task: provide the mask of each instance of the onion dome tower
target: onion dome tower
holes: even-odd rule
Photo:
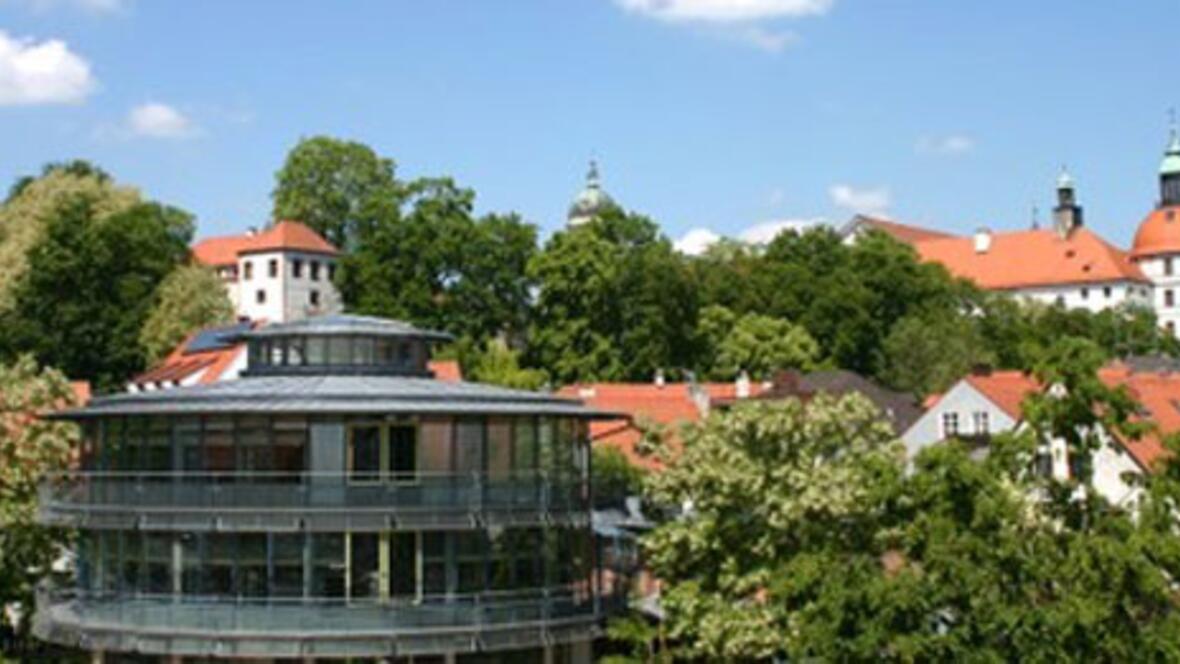
[[[567,216],[567,226],[574,227],[587,223],[609,208],[615,206],[613,199],[602,189],[597,164],[592,160],[587,174],[585,187],[576,195],[569,208]]]
[[[1075,184],[1072,177],[1064,166],[1057,180],[1056,190],[1057,194],[1057,204],[1053,210],[1054,228],[1063,237],[1068,236],[1070,232],[1083,225],[1083,209],[1077,202]]]

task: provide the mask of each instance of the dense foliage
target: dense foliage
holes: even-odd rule
[[[159,284],[153,298],[153,306],[140,332],[140,341],[149,362],[155,362],[166,356],[193,331],[234,320],[234,309],[220,278],[210,269],[204,266],[192,264],[176,268]]]
[[[45,473],[65,469],[72,456],[72,447],[78,438],[75,425],[39,419],[35,416],[73,404],[76,397],[61,372],[40,368],[30,356],[22,356],[9,365],[0,364],[0,607],[20,607],[15,614],[0,610],[0,624],[22,635],[28,631],[35,582],[49,571],[51,565],[60,554],[64,535],[59,531],[42,527],[35,523],[37,483]],[[13,614],[21,617],[21,625],[6,625]]]
[[[897,447],[870,404],[859,396],[741,405],[726,414],[714,415],[686,433],[684,453],[650,483],[652,498],[665,504],[691,504],[689,516],[663,524],[645,541],[651,570],[664,581],[666,658],[702,661],[805,660],[840,661],[1174,661],[1180,657],[1180,613],[1171,579],[1180,571],[1174,527],[1174,503],[1148,498],[1144,519],[1137,520],[1090,494],[1027,473],[1043,424],[1076,422],[1076,407],[1090,397],[1118,402],[1117,394],[1086,392],[1094,383],[1075,375],[1078,391],[1024,437],[999,436],[982,462],[957,443],[938,444],[921,454],[907,474]],[[1175,480],[1154,479],[1156,493],[1171,500],[1178,494]],[[1057,357],[1041,364],[1046,373],[1062,370]],[[615,630],[650,640],[650,631]],[[1070,356],[1088,351],[1075,347]]]

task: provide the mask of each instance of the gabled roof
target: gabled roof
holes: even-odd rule
[[[982,394],[1013,419],[1018,421],[1022,419],[1021,402],[1030,394],[1040,390],[1040,385],[1036,379],[1024,372],[1009,370],[978,374],[970,374],[964,380],[977,391]]]
[[[625,414],[627,417],[591,422],[590,431],[593,444],[615,447],[624,453],[633,464],[644,468],[655,469],[661,466],[655,459],[638,454],[636,447],[643,437],[637,425],[637,420],[647,420],[667,427],[670,434],[675,435],[675,429],[681,424],[699,421],[703,415],[692,393],[693,385],[689,383],[669,383],[662,385],[651,383],[590,383],[565,386],[558,391],[559,395],[581,399],[591,408]],[[705,401],[732,400],[737,397],[737,387],[734,382],[720,383],[701,383],[696,385]],[[758,394],[762,386],[753,382],[750,389],[752,395]]]
[[[776,376],[771,387],[759,393],[756,399],[764,400],[771,399],[800,398],[806,399],[818,393],[840,396],[853,392],[858,393],[870,400],[885,416],[898,434],[904,433],[925,411],[913,396],[888,389],[854,372],[838,369],[815,371],[805,374],[794,371],[783,372]]]
[[[977,251],[974,237],[956,237],[921,241],[914,245],[922,260],[941,263],[952,275],[968,279],[984,289],[1003,290],[1058,285],[1130,281],[1147,284],[1151,283],[1127,255],[1086,228],[1077,228],[1065,237],[1050,229],[990,233],[990,246],[984,251]]]
[[[868,228],[884,232],[899,241],[908,244],[913,244],[920,241],[956,237],[944,232],[917,226],[865,215],[857,215],[846,225],[841,234],[846,236],[860,228]]]
[[[269,251],[288,250],[331,255],[339,254],[338,249],[305,224],[296,221],[282,220],[260,232],[237,235],[210,237],[196,243],[192,248],[193,257],[200,263],[211,266],[235,265],[239,255]]]
[[[1136,440],[1115,434],[1119,442],[1143,470],[1151,470],[1154,463],[1167,454],[1160,436],[1180,432],[1180,374],[1168,372],[1138,372],[1121,363],[1115,363],[1099,371],[1099,378],[1110,387],[1125,386],[1134,400],[1145,409],[1144,416],[1158,426],[1160,432],[1147,434]],[[1021,402],[1028,395],[1041,389],[1039,382],[1030,375],[1017,371],[998,371],[985,375],[970,375],[964,380],[1015,420],[1022,420]]]
[[[137,386],[178,384],[202,371],[199,383],[206,384],[221,380],[225,372],[245,350],[245,343],[237,339],[236,335],[231,339],[225,339],[223,343],[206,343],[200,346],[201,350],[194,350],[199,341],[215,338],[222,332],[233,334],[241,331],[244,324],[247,330],[256,324],[239,322],[198,331],[190,335],[162,361],[147,371],[133,378],[130,382]]]

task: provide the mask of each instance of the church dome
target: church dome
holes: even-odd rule
[[[1173,205],[1158,208],[1152,211],[1141,223],[1135,235],[1131,253],[1133,257],[1139,258],[1162,254],[1180,253],[1180,206]]]
[[[596,163],[592,161],[586,179],[586,184],[582,191],[578,193],[570,205],[567,216],[567,225],[574,226],[583,224],[591,220],[607,209],[616,205],[613,200],[601,187],[599,175]]]

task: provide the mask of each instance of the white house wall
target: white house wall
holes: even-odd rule
[[[1017,423],[1014,419],[965,380],[960,380],[940,398],[938,402],[924,413],[901,437],[907,452],[907,458],[912,459],[923,449],[944,439],[942,428],[943,414],[953,412],[958,413],[959,423],[959,431],[961,435],[973,435],[974,412],[987,412],[989,432],[994,433],[1011,430]]]
[[[1129,281],[1094,284],[1077,284],[1028,288],[1006,291],[1014,296],[1051,305],[1060,302],[1068,309],[1081,309],[1097,312],[1126,303],[1130,303],[1149,307],[1153,306],[1152,294],[1153,286]]]

